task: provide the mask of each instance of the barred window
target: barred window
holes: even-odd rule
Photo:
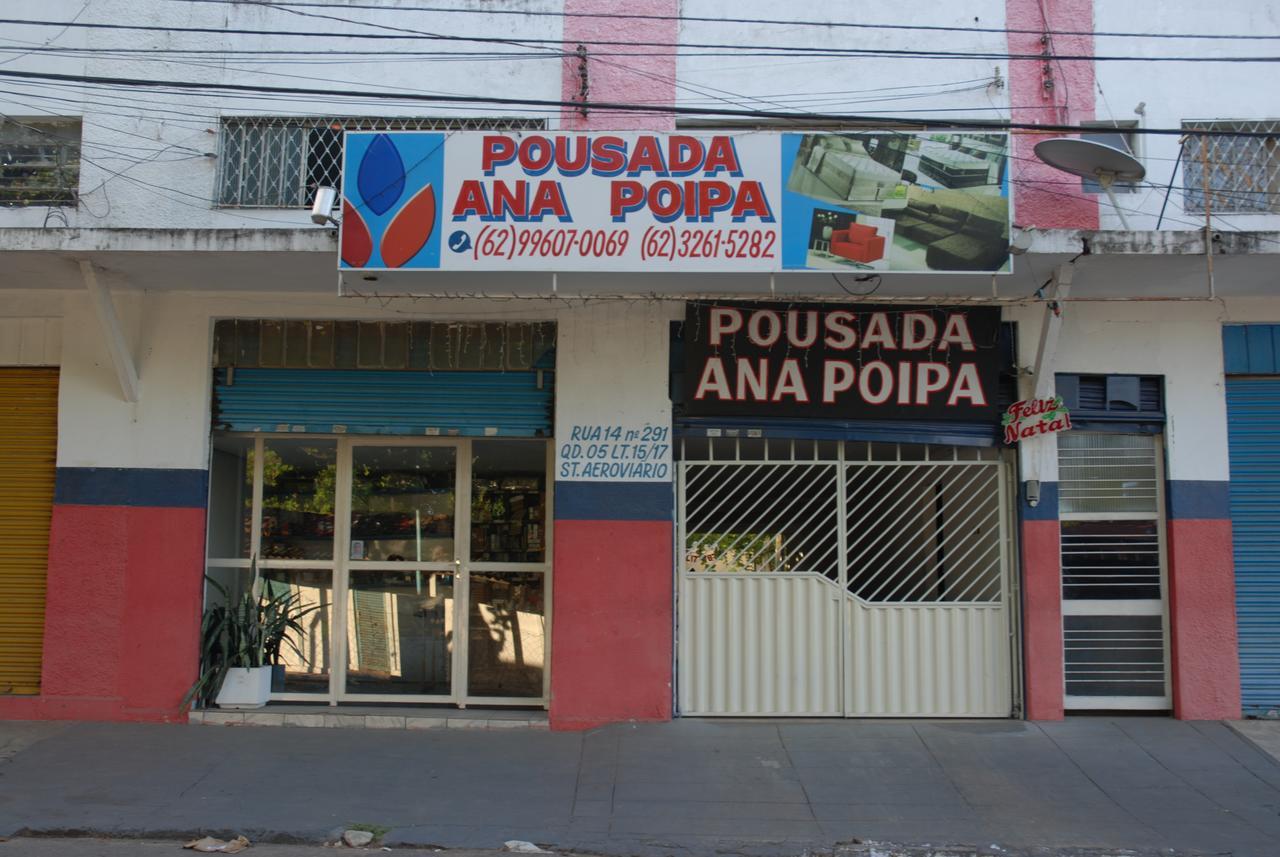
[[[79,118],[61,118],[19,119],[5,118],[0,121],[0,206],[12,207],[31,206],[76,206],[78,197],[82,122]]]
[[[545,126],[544,119],[504,118],[445,119],[441,118],[263,117],[229,117],[223,119],[221,127],[218,191],[218,204],[227,207],[261,207],[284,208],[310,206],[318,186],[341,187],[343,131],[348,130],[433,131],[480,130],[542,130]]]
[[[1280,120],[1249,120],[1245,121],[1188,121],[1181,124],[1185,130],[1262,132],[1276,136],[1240,137],[1223,134],[1198,134],[1187,137],[1183,155],[1183,177],[1184,211],[1202,213],[1205,209],[1204,181],[1207,166],[1210,213],[1274,213],[1280,211]]]

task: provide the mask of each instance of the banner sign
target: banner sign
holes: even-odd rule
[[[1009,406],[1002,418],[1005,443],[1010,444],[1031,438],[1072,429],[1070,414],[1060,395],[1048,398],[1018,401]]]
[[[648,271],[1009,272],[1009,236],[1008,135],[999,133],[773,133],[703,134],[471,132],[347,132],[345,141],[339,266],[341,270]]]
[[[994,421],[1000,367],[999,308],[871,306],[867,305],[689,302],[684,327],[685,372],[684,389],[685,413],[689,416],[757,417],[795,417],[830,419]]]

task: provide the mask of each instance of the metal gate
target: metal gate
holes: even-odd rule
[[[1228,377],[1226,385],[1230,455],[1230,509],[1234,548],[1236,603],[1239,645],[1242,707],[1247,715],[1274,716],[1280,709],[1280,557],[1276,549],[1276,536],[1280,526],[1280,382],[1275,377]]]
[[[678,702],[682,714],[730,716],[1010,716],[1012,709],[1012,659],[1009,606],[1011,526],[1005,463],[994,449],[883,443],[722,438],[684,440],[678,474],[680,548]]]

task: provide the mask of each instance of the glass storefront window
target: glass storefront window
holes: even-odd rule
[[[275,597],[291,597],[301,630],[288,632],[280,644],[278,665],[284,669],[273,677],[272,693],[329,693],[332,633],[333,575],[330,569],[262,569],[263,593]],[[206,586],[206,608],[227,603],[238,604],[253,585],[253,570],[248,567],[211,564],[206,573],[211,584]]]
[[[353,694],[391,694],[442,695],[451,693],[454,599],[453,574],[416,571],[361,571],[352,573],[347,601],[347,668],[346,691]]]
[[[336,442],[322,440],[269,438],[264,443],[261,559],[333,559],[334,511],[336,480]]]
[[[468,664],[468,693],[473,696],[535,698],[542,697],[546,635],[543,573],[490,573],[471,571]]]
[[[254,439],[241,437],[214,437],[209,471],[210,489],[207,544],[209,557],[224,559],[237,558],[246,559],[250,557],[252,537],[252,512],[254,465]]]
[[[273,677],[273,692],[300,693],[328,693],[330,679],[333,591],[332,572],[327,570],[289,570],[263,571],[266,590],[275,596],[291,597],[300,615],[297,621],[302,630],[288,633],[280,647],[278,666],[284,666],[284,675]]]
[[[456,453],[452,446],[355,446],[352,453],[351,540],[349,558],[353,560],[451,563],[455,560],[454,539],[455,477]]]
[[[546,561],[546,443],[512,440],[473,441],[471,532],[471,559],[476,562],[539,563]]]

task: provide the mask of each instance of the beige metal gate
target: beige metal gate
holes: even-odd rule
[[[678,703],[682,714],[724,716],[1010,716],[1012,709],[1012,650],[1009,604],[1011,527],[1005,464],[996,450],[883,443],[723,438],[684,442],[679,473],[679,608]]]

